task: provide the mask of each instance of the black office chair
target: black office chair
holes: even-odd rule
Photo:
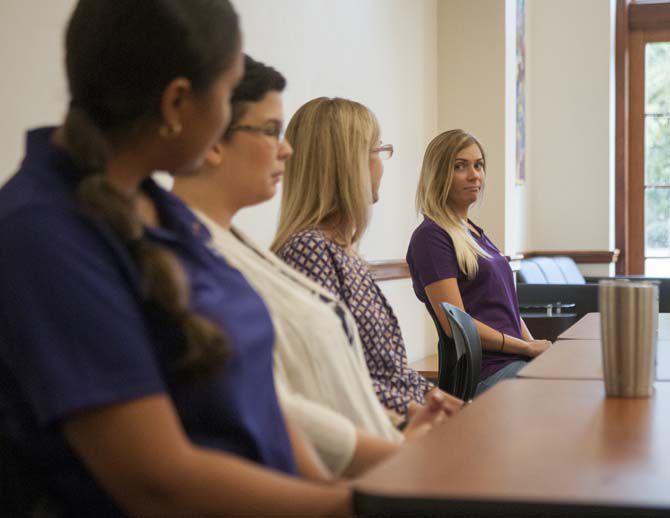
[[[553,342],[558,336],[586,314],[599,311],[598,298],[598,281],[611,277],[583,277],[573,259],[566,257],[551,257],[533,257],[521,260],[521,267],[517,275],[517,294],[521,315],[534,338],[548,339]],[[616,276],[615,279],[652,280],[659,282],[659,312],[670,312],[670,279],[639,276]]]
[[[441,327],[440,323],[431,306],[426,305],[435,325],[438,335],[438,385],[440,389],[461,399],[468,400],[474,396],[480,378],[482,354],[479,335],[471,317],[466,313],[453,305],[443,302],[441,306],[449,323],[452,333],[452,337],[448,336]]]

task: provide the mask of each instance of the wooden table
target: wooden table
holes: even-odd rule
[[[600,340],[559,340],[545,352],[533,360],[517,374],[520,378],[553,379],[569,379],[578,380],[582,379],[603,380],[601,345]],[[657,356],[657,381],[670,381],[670,341],[658,341]]]
[[[600,313],[589,313],[582,318],[569,329],[559,336],[558,343],[562,341],[575,340],[581,344],[566,345],[564,349],[550,349],[550,355],[542,354],[520,373],[520,377],[571,379],[602,379],[602,370],[599,345],[600,336]],[[432,381],[436,381],[438,376],[438,355],[436,354],[411,363],[410,367]],[[670,352],[660,351],[658,358],[658,366],[657,375],[659,380],[670,381]],[[659,344],[666,341],[670,341],[670,313],[661,313],[659,317]],[[579,350],[584,341],[597,341],[598,345],[592,345],[589,349]],[[580,351],[585,356],[572,355]]]
[[[439,369],[438,354],[435,354],[410,363],[409,366],[427,379],[436,383],[439,375]]]
[[[602,517],[607,516],[646,517],[670,515],[670,383],[657,383],[655,396],[645,399],[605,398],[603,382],[597,381],[544,380],[518,379],[501,382],[454,417],[441,424],[420,440],[408,443],[399,453],[372,470],[355,484],[355,502],[361,516],[425,516],[476,517],[480,516],[549,517]]]
[[[573,339],[596,340],[600,339],[600,313],[589,313],[558,337],[559,340]],[[659,340],[670,340],[670,313],[661,313],[659,316],[659,323],[658,336]]]

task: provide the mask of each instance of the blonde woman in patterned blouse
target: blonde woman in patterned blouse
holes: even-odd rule
[[[368,108],[356,102],[339,98],[330,99],[323,97],[310,101],[298,110],[288,125],[286,137],[294,146],[294,155],[287,161],[282,198],[279,228],[271,249],[288,264],[320,284],[346,305],[355,318],[364,349],[366,361],[378,399],[388,409],[404,417],[410,403],[424,404],[426,392],[437,389],[427,380],[408,366],[406,351],[398,320],[382,292],[372,278],[366,264],[356,252],[357,245],[366,229],[371,205],[376,202],[383,169],[382,160],[391,156],[394,148],[380,142],[380,130],[376,118]]]

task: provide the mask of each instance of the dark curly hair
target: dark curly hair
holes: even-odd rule
[[[231,97],[231,104],[232,116],[229,128],[234,127],[237,122],[244,116],[249,103],[260,101],[267,93],[272,91],[281,92],[286,88],[286,80],[284,76],[274,68],[256,60],[245,54],[244,73],[243,78],[235,89]],[[226,139],[230,134],[230,132],[226,132]]]

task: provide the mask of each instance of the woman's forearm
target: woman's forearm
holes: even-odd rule
[[[242,459],[212,451],[196,449],[190,457],[179,480],[156,506],[154,516],[273,516],[336,517],[352,515],[350,490],[342,484],[308,482],[266,469]]]
[[[356,448],[351,461],[343,473],[343,476],[350,478],[359,476],[364,472],[371,468],[378,463],[387,458],[399,450],[402,443],[398,442],[393,442],[388,440],[373,436],[359,430],[357,434]]]
[[[523,355],[529,358],[533,358],[545,351],[551,346],[551,342],[544,340],[536,340],[532,338],[528,341],[510,336],[492,328],[476,320],[474,320],[480,334],[482,348],[489,351],[495,351]]]
[[[520,319],[522,334],[522,338],[526,341],[533,341],[534,339],[522,317]]]
[[[483,350],[495,352],[503,352],[513,354],[529,355],[529,347],[526,341],[503,333],[475,319],[473,319],[479,333],[481,345]]]
[[[440,302],[447,302],[463,310],[464,306],[457,283],[456,279],[450,278],[433,283],[425,288],[426,294],[440,323],[442,328],[448,336],[452,335],[450,326],[445,315],[440,306]],[[514,354],[529,355],[530,346],[528,342],[508,335],[504,335],[499,331],[475,319],[473,319],[479,333],[482,350],[504,352]]]
[[[348,516],[352,514],[350,492],[347,487],[331,483],[305,481],[265,467],[230,453],[194,445],[184,433],[170,399],[161,394],[81,413],[64,422],[63,431],[70,445],[95,476],[98,482],[123,510],[133,516],[306,516]]]

